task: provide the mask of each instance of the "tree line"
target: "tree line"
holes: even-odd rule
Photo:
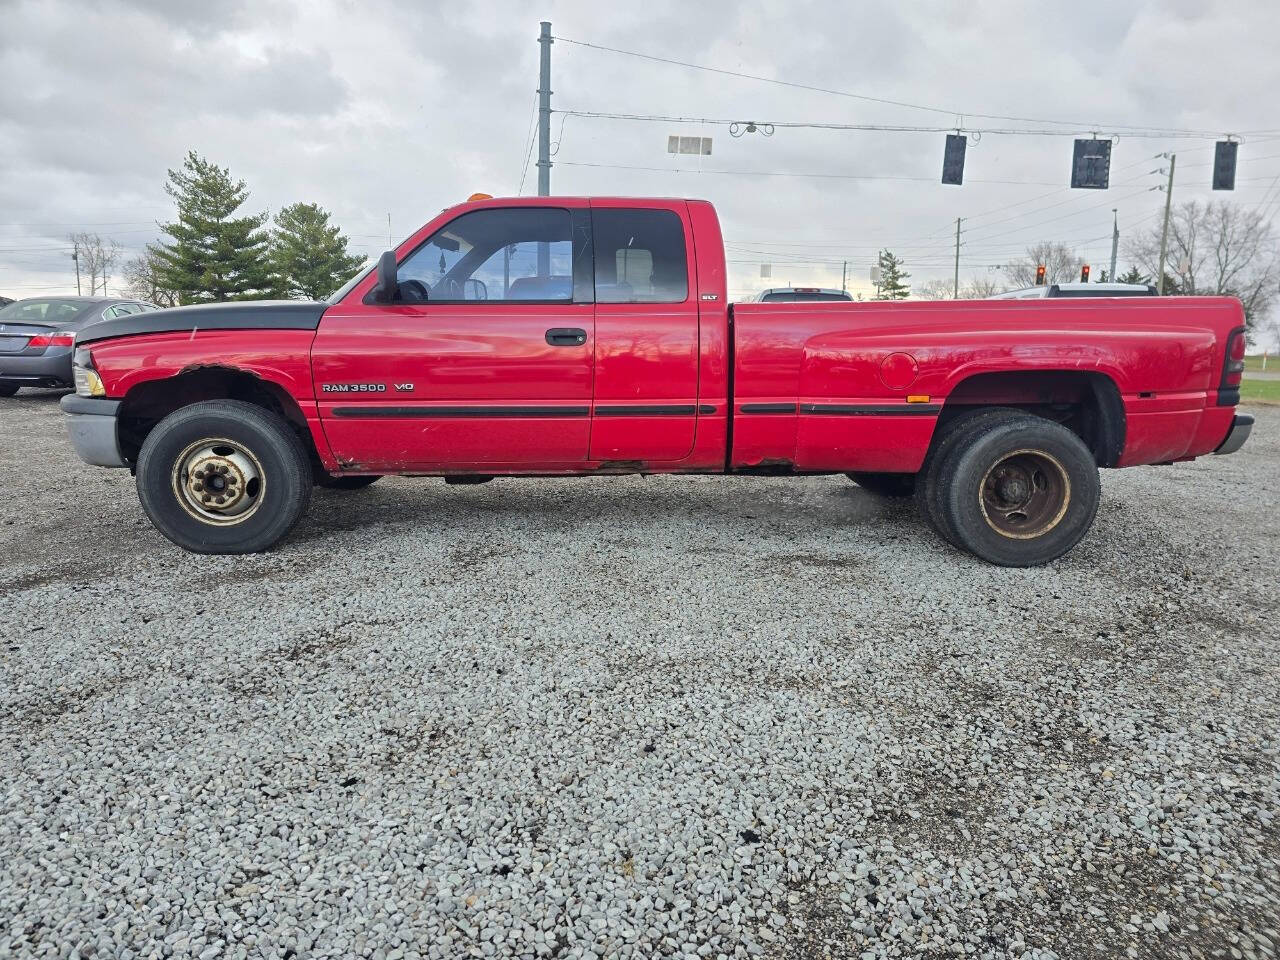
[[[163,307],[244,299],[321,299],[336,290],[362,267],[366,258],[348,253],[348,240],[330,220],[330,213],[317,204],[297,202],[284,207],[271,219],[268,213],[242,213],[250,194],[244,181],[191,151],[179,169],[167,171],[166,191],[176,204],[176,218],[160,227],[166,239],[146,246],[145,250],[122,266],[127,294]],[[100,250],[103,241],[90,234],[73,237],[78,249]],[[98,260],[103,293],[106,289],[105,273],[116,261],[109,255],[104,267]],[[107,254],[119,249],[110,241]]]

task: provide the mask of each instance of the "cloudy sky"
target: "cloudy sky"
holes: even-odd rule
[[[853,288],[866,289],[875,250],[887,246],[904,258],[916,282],[950,276],[955,217],[965,217],[961,275],[986,275],[1036,240],[1065,240],[1100,270],[1108,260],[1113,206],[1126,236],[1158,222],[1160,152],[1178,152],[1175,199],[1210,198],[1212,137],[1141,138],[1135,127],[1242,135],[1237,189],[1230,202],[1280,210],[1279,4],[1272,0],[1175,0],[1101,3],[927,2],[648,0],[642,3],[391,0],[0,0],[0,292],[15,297],[75,288],[66,234],[89,229],[136,252],[173,211],[163,189],[165,174],[192,148],[247,181],[255,211],[311,200],[331,210],[359,252],[373,254],[398,240],[440,209],[474,192],[534,193],[537,178],[529,154],[537,73],[539,19],[553,22],[553,107],[561,110],[786,123],[1045,129],[1116,136],[1109,192],[1068,190],[1072,137],[987,134],[969,145],[964,187],[938,184],[944,134],[789,128],[735,137],[718,125],[555,116],[553,193],[686,195],[714,200],[726,225],[734,294],[783,283],[837,285],[846,260]],[[712,137],[710,157],[671,157],[665,149],[673,132]],[[601,50],[601,46],[783,81],[786,86]]]

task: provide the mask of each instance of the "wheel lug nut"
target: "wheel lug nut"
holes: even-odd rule
[[[200,491],[204,489],[204,485],[202,481],[198,480],[193,484],[193,490]]]

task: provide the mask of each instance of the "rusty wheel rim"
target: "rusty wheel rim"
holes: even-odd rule
[[[256,513],[262,502],[266,484],[265,473],[258,458],[247,448],[223,438],[211,438],[198,441],[188,446],[175,460],[171,481],[174,494],[179,503],[190,516],[202,522],[218,526],[226,526],[241,523]]]
[[[979,493],[979,502],[984,519],[995,532],[1012,539],[1031,539],[1045,535],[1060,523],[1070,502],[1071,488],[1069,476],[1060,461],[1043,450],[1021,449],[1004,456],[993,465],[984,476]]]

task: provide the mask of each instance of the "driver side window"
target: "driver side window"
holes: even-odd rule
[[[397,272],[401,302],[427,301],[452,303],[477,301],[570,302],[573,291],[571,215],[568,210],[553,208],[498,208],[467,212],[449,223],[399,265]]]

